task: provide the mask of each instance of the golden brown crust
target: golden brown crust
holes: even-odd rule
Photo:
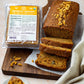
[[[28,47],[33,46],[31,47],[36,46],[39,44],[39,21],[40,23],[39,19],[40,20],[39,16],[40,18],[39,7],[37,5],[37,28],[36,31],[37,29],[36,34],[36,41],[27,41],[29,40],[23,41],[19,41],[9,42],[7,41],[8,33],[8,25],[9,19],[9,15],[8,13],[7,21],[7,25],[6,36],[6,40],[5,41],[8,46],[15,46]]]
[[[48,45],[57,46],[55,47],[59,46],[57,47],[70,48],[70,50],[73,46],[73,43],[71,39],[65,39],[55,38],[47,37],[43,37],[42,39],[41,37],[41,42]]]
[[[70,8],[67,10],[66,9],[65,15],[61,16],[61,17],[59,16],[63,13],[64,15],[64,12],[63,12],[64,10],[61,10],[63,8],[64,7],[63,2],[65,1],[54,1],[51,6],[51,8],[44,23],[43,27],[44,31],[47,36],[56,37],[65,38],[72,39],[75,27],[78,15],[79,11],[79,4],[75,2],[72,2],[71,0],[70,4],[67,5],[68,7],[64,9]],[[61,23],[60,27],[58,24],[59,24],[59,20],[61,20],[63,21],[60,21]],[[61,6],[62,4],[63,6],[62,8]],[[60,11],[60,9],[62,12],[58,12]],[[63,34],[64,31],[64,36]],[[66,0],[65,2],[67,2]],[[56,32],[55,30],[56,28]]]
[[[63,57],[70,57],[71,55],[71,49],[64,48],[60,47],[56,47],[48,45],[41,43],[39,47],[39,50],[47,53],[52,54]]]
[[[66,68],[67,59],[62,57],[61,58],[57,56],[53,56],[45,53],[41,51],[36,61],[35,62],[38,66],[52,70],[58,71],[62,71],[67,69]]]

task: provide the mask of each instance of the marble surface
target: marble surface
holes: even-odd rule
[[[1,70],[2,64],[5,56],[6,50],[6,48],[2,48],[3,39],[4,35],[5,27],[5,5],[8,4],[27,4],[25,5],[32,3],[30,4],[35,4],[35,3],[39,5],[44,6],[47,4],[47,0],[0,0],[0,84],[3,84],[3,81],[7,79],[9,76],[8,75],[4,75]],[[24,77],[29,83],[30,84],[53,84],[57,81],[55,80],[48,80],[42,79],[32,78]],[[77,2],[80,3],[80,10],[84,15],[84,7],[83,3],[84,5],[84,0],[72,0]]]

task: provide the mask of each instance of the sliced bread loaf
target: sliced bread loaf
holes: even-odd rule
[[[60,57],[47,54],[41,51],[37,58],[37,60],[35,62],[38,66],[52,70],[56,70],[57,71],[58,70],[59,71],[67,69],[66,68],[67,59],[62,57],[60,59]]]
[[[73,37],[73,35],[76,24],[79,11],[79,4],[75,2],[71,1],[62,1],[57,0],[53,1],[53,2],[51,6],[50,10],[44,23],[43,28],[46,35],[46,36],[59,38],[72,39]]]

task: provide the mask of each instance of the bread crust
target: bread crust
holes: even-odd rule
[[[52,54],[63,57],[70,57],[71,55],[71,49],[64,48],[51,46],[44,44],[41,43],[39,47],[39,50],[47,53]]]
[[[73,45],[73,44],[72,40],[68,39],[61,39],[55,38],[53,39],[52,37],[52,39],[48,37],[43,37],[42,39],[41,37],[41,42],[45,44],[54,46],[59,47],[67,48],[72,49]],[[66,41],[66,42],[62,42],[65,41]],[[69,42],[67,42],[67,41],[68,41]]]
[[[66,13],[68,14],[65,14],[65,17],[68,17],[64,19],[65,21],[65,25],[63,25],[59,26],[58,23],[58,19],[60,18],[55,18],[57,17],[54,15],[58,14],[59,16],[59,12],[58,9],[63,2],[67,2],[69,1],[53,1],[52,6],[51,4],[51,8],[44,23],[43,28],[46,35],[47,36],[55,37],[68,39],[72,39],[73,37],[73,35],[76,24],[79,11],[79,4],[75,2],[71,1],[70,2],[71,2],[70,7],[70,8]],[[61,18],[62,20],[63,18],[64,17]],[[71,12],[68,12],[69,11]]]

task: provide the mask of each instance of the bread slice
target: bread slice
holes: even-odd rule
[[[66,69],[67,59],[62,57],[55,56],[47,54],[41,51],[37,58],[37,60],[35,62],[38,66],[52,70],[58,71],[56,70],[61,71]]]
[[[52,54],[59,56],[66,57],[70,57],[71,55],[71,49],[59,47],[55,47],[55,46],[48,45],[41,43],[39,47],[39,50],[47,53]]]
[[[71,39],[63,39],[59,38],[47,37],[43,37],[42,39],[41,37],[41,42],[48,45],[57,46],[55,47],[59,46],[57,47],[70,48],[70,50],[73,46],[73,43]]]
[[[59,38],[72,39],[73,37],[74,31],[76,24],[79,11],[79,4],[75,2],[71,1],[62,1],[57,0],[53,1],[53,2],[50,9],[46,19],[43,26],[44,31],[46,35],[46,36]]]

